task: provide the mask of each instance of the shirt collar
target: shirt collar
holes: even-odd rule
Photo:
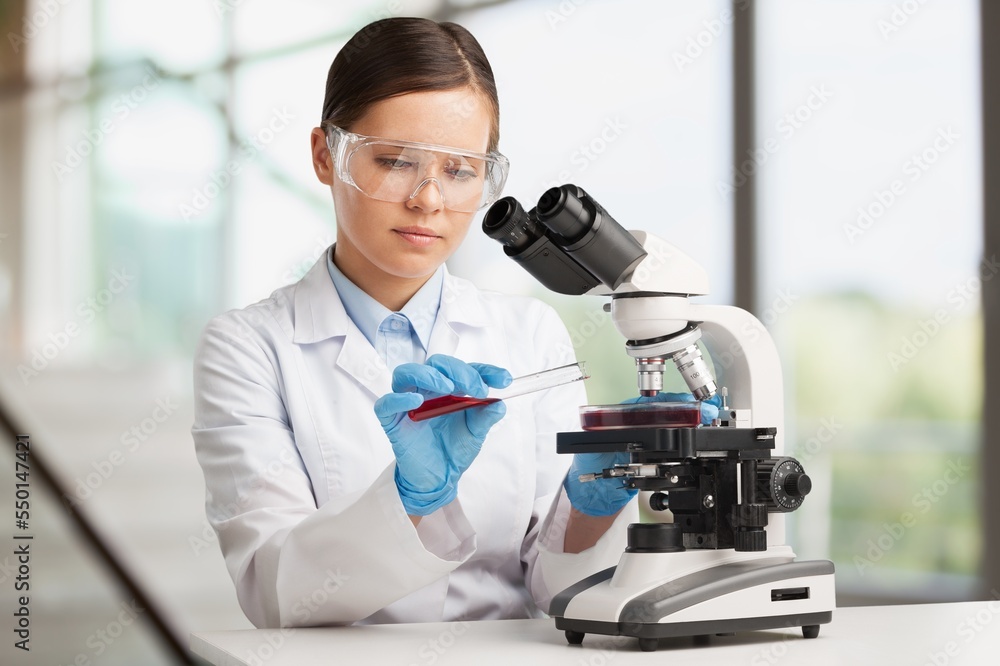
[[[410,300],[404,305],[401,312],[410,322],[417,336],[425,351],[429,348],[430,337],[440,306],[444,273],[444,269],[442,264]]]
[[[370,343],[374,345],[377,332],[382,322],[393,313],[351,281],[332,261],[335,244],[326,254],[327,268],[347,314]],[[404,306],[399,312],[407,318],[418,339],[426,351],[429,347],[430,336],[440,306],[445,267],[441,266]]]

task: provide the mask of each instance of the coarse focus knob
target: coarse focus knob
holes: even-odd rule
[[[732,513],[734,526],[746,528],[757,527],[765,527],[768,523],[768,506],[762,502],[751,504],[740,504],[734,505]]]
[[[734,532],[734,547],[736,551],[743,552],[761,552],[767,550],[767,535],[765,530],[761,528],[744,529],[739,529]]]
[[[766,503],[770,512],[789,512],[798,509],[801,505],[805,497],[811,490],[811,480],[805,473],[801,464],[793,458],[787,457],[773,458],[758,461],[758,482],[757,487],[759,495],[758,500]]]

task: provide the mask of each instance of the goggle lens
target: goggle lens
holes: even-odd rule
[[[473,213],[499,199],[506,178],[508,163],[498,152],[487,155],[468,154],[421,144],[398,142],[348,133],[331,125],[332,133],[330,144],[339,177],[374,199],[389,202],[404,202],[414,197],[430,180],[438,184],[445,207],[455,211]]]

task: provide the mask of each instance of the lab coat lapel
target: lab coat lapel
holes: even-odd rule
[[[356,326],[350,321],[344,344],[337,358],[337,366],[347,373],[377,397],[384,395],[391,392],[390,373],[385,363],[373,347]]]
[[[488,319],[477,289],[468,281],[452,276],[446,268],[445,272],[439,311],[429,341],[428,356],[435,354],[447,354],[466,361],[475,361],[472,347],[476,345],[477,341],[461,333],[468,332],[470,328],[481,328],[488,325]]]
[[[428,357],[434,354],[444,354],[452,356],[456,356],[457,349],[460,341],[460,337],[449,322],[440,313],[436,319],[431,334],[428,347]]]
[[[391,391],[391,384],[388,370],[384,362],[347,314],[342,302],[329,274],[325,252],[296,287],[294,299],[294,342],[300,344],[321,343],[332,338],[342,338],[343,342],[336,354],[335,365],[378,398]]]

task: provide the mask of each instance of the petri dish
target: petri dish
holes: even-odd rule
[[[588,405],[579,408],[581,425],[584,430],[608,430],[643,427],[654,428],[673,428],[696,427],[700,424],[701,417],[700,402],[652,402],[632,404],[600,405]]]

